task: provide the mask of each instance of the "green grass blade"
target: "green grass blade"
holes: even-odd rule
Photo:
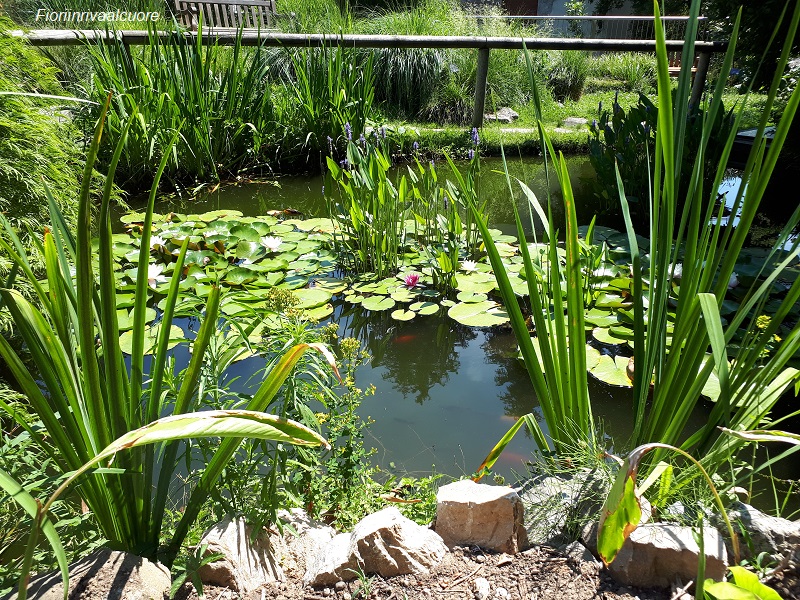
[[[34,526],[39,517],[40,503],[34,498],[12,477],[4,471],[0,469],[0,487],[34,519]],[[69,574],[67,558],[63,546],[52,522],[48,515],[43,515],[41,528],[53,550],[61,573],[64,591],[64,598],[67,598]],[[26,593],[29,574],[29,570],[22,569],[19,598],[23,598]]]

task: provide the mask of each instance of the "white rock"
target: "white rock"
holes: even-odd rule
[[[623,584],[640,587],[654,587],[667,588],[677,579],[688,581],[696,577],[700,549],[694,539],[692,528],[674,525],[648,524],[639,527],[631,533],[616,558],[609,567],[611,574]],[[727,554],[722,538],[715,528],[704,528],[704,550],[706,557],[706,577],[719,581],[723,578],[727,568]]]
[[[747,504],[740,502],[734,502],[728,509],[728,517],[732,523],[739,523],[747,530],[749,537],[749,542],[744,544],[740,535],[740,548],[744,558],[756,556],[762,552],[766,552],[774,556],[779,554],[785,555],[793,548],[800,546],[800,523],[767,515]],[[714,516],[714,523],[725,538],[728,545],[727,532],[720,517]]]
[[[509,124],[519,118],[519,114],[511,108],[505,107],[499,109],[496,113],[488,113],[483,116],[486,121],[495,121],[502,123]]]
[[[282,568],[287,577],[299,579],[303,577],[308,563],[313,557],[321,546],[327,543],[337,534],[332,527],[311,519],[303,509],[279,510],[277,516],[283,523],[283,535],[274,534],[270,536],[270,542],[276,561]],[[288,529],[293,529],[295,534],[291,533]]]
[[[113,598],[119,600],[162,600],[169,591],[171,583],[170,572],[165,566],[128,553],[110,550],[104,548],[69,566],[69,589],[71,594],[80,587],[84,598]],[[28,588],[28,598],[32,600],[63,600],[64,595],[60,570],[50,573],[33,577]],[[16,599],[18,595],[14,592],[6,596],[4,600]]]
[[[507,589],[503,587],[498,587],[495,591],[494,598],[497,600],[504,600],[509,599],[510,595]]]
[[[473,586],[475,590],[475,596],[476,600],[484,600],[488,599],[490,594],[491,588],[490,584],[488,580],[482,577],[477,577],[473,582]]]
[[[400,514],[396,508],[390,507],[366,517],[357,524],[351,534],[339,534],[319,549],[309,564],[303,582],[308,585],[328,585],[337,581],[354,579],[359,571],[378,574],[385,577],[403,574],[425,575],[444,558],[448,550],[441,538],[434,532],[413,522]]]
[[[435,529],[448,546],[475,544],[486,549],[513,554],[523,550],[527,545],[527,537],[524,525],[524,507],[516,491],[509,487],[479,484],[469,480],[462,480],[441,487],[437,494],[437,512]]]
[[[216,553],[222,554],[223,558],[203,566],[197,572],[203,583],[227,587],[239,592],[249,592],[265,584],[285,580],[285,575],[273,553],[267,532],[260,532],[253,538],[253,529],[243,518],[232,519],[227,518],[206,531],[200,541],[200,545],[207,544],[207,554]]]

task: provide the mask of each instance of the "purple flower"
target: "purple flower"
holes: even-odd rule
[[[419,283],[420,275],[416,273],[411,273],[406,275],[404,279],[404,283],[408,288],[412,289],[416,287]]]
[[[358,141],[360,145],[365,146],[366,146],[366,139],[362,133],[360,136]]]
[[[469,160],[473,160],[475,156],[475,153],[473,149],[470,149],[468,153],[468,156]]]
[[[386,138],[387,133],[386,132],[386,128],[387,127],[383,126],[380,128],[380,132],[381,138],[385,140]]]
[[[412,145],[413,150],[416,151],[419,149],[419,143],[416,141],[414,141]]]
[[[597,129],[597,123],[596,119],[593,119],[591,129],[593,130]]]
[[[478,146],[480,141],[480,140],[477,128],[473,128],[471,134],[472,144],[473,142],[474,146]]]
[[[348,167],[349,163],[347,159],[345,158],[346,159],[342,159],[339,163],[341,167],[346,168]]]
[[[352,130],[351,126],[349,122],[345,122],[345,134],[346,138],[348,141],[352,141]]]

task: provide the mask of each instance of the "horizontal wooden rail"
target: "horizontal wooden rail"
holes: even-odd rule
[[[174,36],[182,36],[188,41],[196,41],[198,35],[207,43],[217,43],[221,45],[234,45],[240,35],[242,46],[305,47],[334,46],[360,48],[404,48],[495,49],[522,50],[524,46],[532,50],[578,50],[597,51],[654,52],[656,42],[652,40],[613,40],[607,39],[490,37],[484,36],[425,36],[298,34],[251,30],[219,30],[207,29],[201,32],[183,32],[159,31],[151,33],[145,30],[85,30],[47,29],[46,30],[12,31],[11,36],[26,38],[33,46],[79,45],[84,43],[101,41],[131,45],[148,45],[153,34],[164,40]],[[695,45],[697,52],[723,53],[727,48],[727,42],[714,42],[698,41]],[[666,44],[669,51],[678,51],[683,48],[684,40],[668,40]]]
[[[418,48],[475,49],[479,50],[473,122],[473,127],[480,127],[483,121],[488,58],[490,49],[515,50],[575,50],[594,51],[655,52],[657,42],[650,40],[560,38],[526,38],[471,36],[424,36],[297,34],[255,30],[206,29],[200,32],[186,31],[108,30],[81,30],[47,29],[48,30],[12,31],[5,35],[26,38],[33,46],[68,46],[95,42],[118,43],[126,46],[149,45],[155,36],[164,41],[177,37],[194,44],[200,36],[204,44],[235,45],[239,39],[242,46],[294,47],[391,48]],[[728,43],[720,41],[696,41],[694,47],[700,58],[692,92],[692,103],[696,104],[700,99],[711,54],[726,51]],[[667,50],[674,52],[683,50],[684,40],[667,40]]]

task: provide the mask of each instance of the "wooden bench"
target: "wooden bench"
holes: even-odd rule
[[[180,24],[193,31],[197,31],[201,16],[204,28],[255,29],[265,30],[273,28],[273,21],[276,16],[275,0],[175,0],[175,12]]]
[[[676,78],[679,76],[681,69],[681,52],[668,52],[669,68],[669,75]],[[696,55],[691,70],[692,80],[697,72],[698,58]]]

